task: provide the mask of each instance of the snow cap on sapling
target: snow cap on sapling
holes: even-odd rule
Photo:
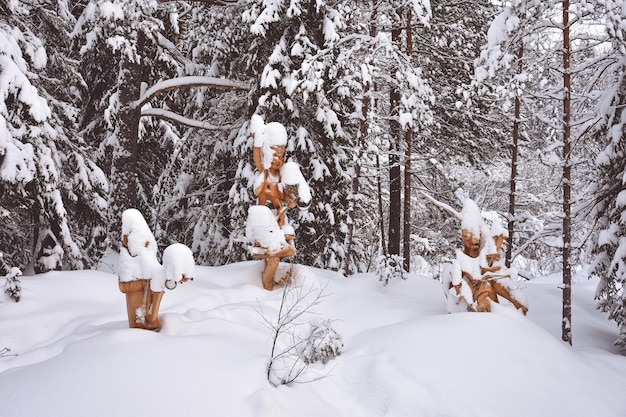
[[[153,279],[162,276],[162,268],[157,258],[157,246],[156,241],[151,231],[140,212],[135,209],[126,209],[122,215],[122,233],[124,244],[120,249],[119,260],[119,277],[120,281],[130,281],[140,279]]]
[[[180,243],[175,243],[164,249],[162,262],[165,272],[165,279],[169,280],[178,281],[184,278],[193,279],[195,274],[195,261],[192,252],[190,248]]]
[[[298,192],[298,199],[307,205],[311,200],[311,193],[310,188],[301,172],[298,164],[290,161],[284,164],[280,171],[281,173],[282,182],[286,185],[290,185],[297,186]]]
[[[195,274],[195,261],[191,249],[181,243],[176,243],[168,246],[163,252],[162,267],[162,275],[152,278],[151,285],[151,289],[158,292],[166,290],[164,288],[173,289],[173,287],[166,284],[166,281],[179,282],[184,279],[193,279]]]
[[[485,226],[482,218],[481,211],[477,204],[473,200],[469,198],[465,198],[462,210],[461,209],[460,215],[462,219],[461,224],[461,228],[468,231],[477,237],[480,237],[482,232],[486,226]]]
[[[262,151],[262,163],[264,168],[268,169],[271,165],[274,154],[272,147],[282,146],[286,146],[288,137],[285,127],[280,123],[276,122],[266,123],[264,129]]]
[[[249,127],[251,135],[253,135],[254,147],[262,147],[264,140],[264,130],[265,126],[264,121],[262,117],[258,115],[253,115],[251,118]]]
[[[278,225],[275,215],[269,207],[260,205],[254,205],[249,207],[248,212],[248,216],[246,226],[246,236],[251,242],[256,242],[263,248],[273,251],[280,250],[288,245],[285,238],[284,233]]]
[[[494,218],[492,222],[490,234],[493,237],[503,235],[505,238],[508,237],[508,230],[504,228],[501,222],[496,218]]]
[[[154,236],[141,213],[136,209],[126,209],[122,215],[122,233],[124,244],[127,248],[131,256],[136,256],[143,252],[148,251],[152,253],[156,256],[158,248]]]

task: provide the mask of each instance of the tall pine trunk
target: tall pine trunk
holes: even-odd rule
[[[571,90],[570,67],[570,41],[569,18],[569,1],[565,0],[562,4],[563,10],[563,87],[564,91],[563,106],[563,211],[563,246],[562,250],[563,264],[563,284],[562,288],[563,292],[562,313],[562,340],[572,345],[571,322],[571,266],[570,262],[571,250],[571,167],[570,163],[571,157],[570,153],[571,151],[570,139],[571,133]]]
[[[135,208],[137,203],[137,186],[138,182],[137,165],[138,130],[141,109],[131,104],[140,98],[142,75],[142,63],[127,56],[123,55],[118,81],[119,95],[119,111],[115,133],[115,138],[117,143],[113,152],[109,201],[109,230],[110,246],[117,249],[120,243],[121,225],[121,218],[123,211],[129,208]],[[136,56],[143,56],[144,34],[139,31],[136,36]]]
[[[510,182],[508,220],[508,236],[505,263],[506,267],[510,267],[512,262],[512,252],[515,226],[516,201],[518,160],[519,152],[519,143],[521,119],[521,101],[518,90],[515,95],[514,112],[514,120],[512,138],[511,169]],[[517,56],[518,62],[517,73],[521,74],[523,70],[523,64],[522,60],[523,54],[523,46],[520,46]]]
[[[390,183],[389,186],[390,197],[389,218],[388,249],[389,255],[400,255],[401,231],[402,202],[401,195],[402,190],[401,183],[401,170],[399,156],[402,133],[399,123],[398,107],[400,103],[400,93],[395,85],[390,92],[390,101],[391,117],[390,126],[391,146],[389,160],[390,167],[389,172]],[[392,28],[392,42],[399,45],[401,30],[399,27]],[[393,68],[390,73],[394,74],[396,72]]]
[[[408,272],[410,269],[410,240],[411,224],[411,161],[413,132],[409,126],[405,134],[405,140],[406,144],[405,153],[404,191],[403,230],[403,269]],[[412,33],[411,22],[412,18],[411,9],[409,9],[407,15],[407,26],[406,30],[407,34],[407,55],[410,60],[413,50]]]

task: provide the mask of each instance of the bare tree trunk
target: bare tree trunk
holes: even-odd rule
[[[571,266],[570,262],[571,250],[571,167],[570,163],[571,157],[570,153],[571,151],[570,139],[571,131],[571,107],[570,51],[569,8],[569,0],[565,0],[562,4],[563,10],[563,86],[564,90],[563,109],[563,225],[563,247],[562,251],[563,263],[563,288],[562,331],[562,340],[572,345],[571,320]]]
[[[380,224],[381,244],[383,255],[387,256],[388,252],[386,242],[385,230],[384,211],[383,206],[382,191],[381,168],[379,155],[376,155],[377,179],[378,206]]]
[[[119,111],[115,133],[117,144],[113,152],[109,206],[109,234],[111,247],[118,248],[120,244],[121,224],[122,212],[127,209],[136,207],[138,178],[137,173],[137,157],[138,131],[141,109],[131,104],[140,97],[142,77],[142,62],[136,62],[124,55],[118,80],[119,96]],[[137,35],[136,45],[137,55],[142,57],[145,39],[143,33],[139,31]]]
[[[410,268],[410,251],[411,215],[411,167],[412,141],[413,137],[411,127],[405,133],[405,140],[406,144],[405,153],[404,191],[403,234],[403,269],[409,273]],[[412,15],[410,7],[407,14],[407,54],[410,60],[413,51],[412,30],[411,25]]]
[[[400,93],[395,85],[390,92],[390,101],[391,117],[390,126],[391,146],[389,160],[390,167],[389,172],[390,183],[389,186],[390,197],[389,218],[388,251],[390,255],[400,255],[401,227],[402,206],[401,191],[402,193],[401,180],[401,172],[399,156],[400,146],[402,135],[401,129],[398,118],[398,108],[400,101]],[[392,42],[399,44],[400,40],[401,28],[395,26],[392,30]],[[396,73],[393,68],[390,73]]]
[[[505,264],[507,268],[511,266],[512,260],[512,252],[515,227],[516,197],[517,171],[518,166],[519,144],[521,117],[521,100],[518,93],[516,94],[514,107],[513,142],[512,146],[511,163],[510,189],[509,200],[509,208],[508,212],[509,216],[508,225],[508,241],[505,260]],[[518,60],[517,74],[521,74],[523,70],[523,64],[522,60],[523,54],[523,46],[520,46],[517,56]]]

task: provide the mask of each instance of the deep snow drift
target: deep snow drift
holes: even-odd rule
[[[617,337],[617,326],[596,310],[593,298],[594,282],[579,278],[573,289],[573,348],[560,341],[560,293],[557,276],[520,284],[530,303],[527,318],[511,306],[497,306],[492,313],[446,313],[446,301],[439,281],[412,274],[407,281],[396,279],[384,287],[373,274],[344,278],[332,272],[302,267],[295,282],[307,289],[323,287],[326,297],[301,322],[328,318],[345,343],[341,355],[325,364],[313,363],[301,379],[313,382],[274,387],[266,380],[266,367],[270,357],[272,334],[263,321],[277,317],[283,290],[279,287],[270,293],[261,288],[261,260],[216,267],[196,267],[196,279],[165,293],[160,309],[161,332],[128,328],[124,298],[114,273],[99,271],[54,272],[22,278],[22,299],[19,304],[7,299],[0,303],[0,347],[12,350],[0,358],[0,400],[2,417],[168,416],[203,417],[359,416],[534,417],[625,417],[626,358],[617,355],[612,343]]]

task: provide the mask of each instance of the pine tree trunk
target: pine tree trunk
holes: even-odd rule
[[[403,236],[403,269],[409,273],[410,268],[410,251],[411,213],[411,166],[412,144],[413,133],[410,126],[405,134],[405,140],[406,144],[405,153],[404,191]],[[411,9],[409,9],[407,15],[407,54],[410,60],[413,50],[412,33],[411,22],[412,18]]]
[[[402,206],[401,195],[402,190],[401,183],[401,171],[399,157],[399,153],[402,134],[398,119],[398,107],[400,100],[400,93],[396,87],[393,87],[390,93],[390,97],[391,119],[390,123],[391,139],[391,146],[389,160],[390,167],[389,174],[390,182],[389,186],[390,198],[389,216],[388,251],[389,255],[400,255],[401,227]],[[394,28],[392,31],[392,41],[397,44],[400,42],[401,28]],[[396,73],[392,68],[391,74]]]
[[[124,55],[118,80],[119,96],[119,111],[115,133],[117,144],[113,152],[109,205],[109,234],[111,247],[118,249],[120,243],[121,225],[121,217],[124,210],[136,207],[137,199],[137,161],[138,129],[141,109],[135,107],[130,104],[139,98],[142,79],[142,67],[140,62],[136,62]],[[136,51],[138,56],[142,56],[144,44],[144,35],[140,31],[137,35]]]
[[[511,159],[511,172],[510,181],[509,208],[508,213],[509,217],[508,224],[508,241],[505,260],[505,264],[507,268],[511,266],[512,260],[512,252],[515,227],[516,197],[517,171],[518,166],[519,144],[521,117],[521,99],[516,92],[514,108],[514,119],[512,141],[513,139]],[[518,63],[517,73],[521,74],[523,70],[523,65],[522,61],[523,53],[523,46],[520,46],[517,57]]]
[[[381,173],[380,159],[379,155],[376,155],[377,181],[378,204],[379,220],[380,224],[381,244],[383,255],[387,256],[387,249],[385,231],[385,225],[383,204],[382,193],[382,181],[380,171]]]
[[[571,110],[570,106],[571,94],[570,61],[569,1],[565,0],[562,5],[563,9],[563,86],[564,90],[563,109],[563,229],[563,247],[562,251],[563,263],[563,279],[562,340],[572,345],[571,322],[571,266],[570,262],[571,250],[571,170],[570,159]]]

